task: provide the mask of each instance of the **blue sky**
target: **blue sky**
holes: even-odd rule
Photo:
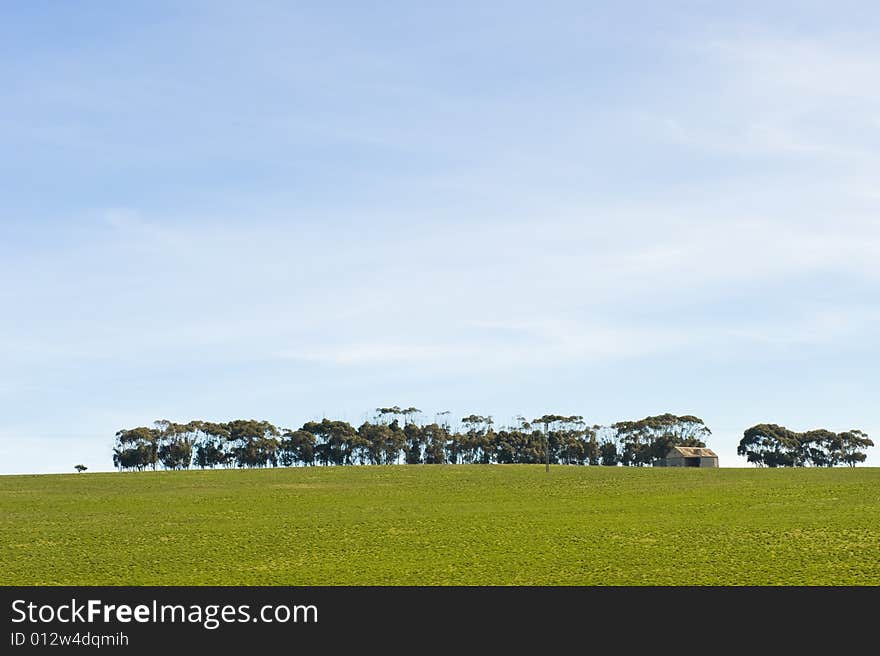
[[[5,3],[0,29],[0,473],[61,472],[82,461],[92,470],[110,469],[114,431],[159,420],[265,418],[286,427],[326,415],[360,422],[377,405],[412,405],[433,412],[492,414],[501,423],[518,414],[566,413],[603,424],[665,412],[698,414],[709,424],[723,466],[743,466],[734,449],[744,429],[759,422],[880,434],[876,376],[880,363],[880,45],[880,9],[872,2],[711,2],[153,3]]]

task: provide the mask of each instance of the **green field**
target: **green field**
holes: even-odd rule
[[[716,585],[880,585],[880,469],[652,469],[555,466],[547,475],[540,466],[411,466],[347,467],[0,477],[0,583],[7,585],[403,585],[629,585],[633,584]]]

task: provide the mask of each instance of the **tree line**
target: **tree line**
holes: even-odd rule
[[[114,465],[121,470],[166,469],[237,467],[388,464],[484,464],[543,463],[547,457],[553,464],[646,466],[665,456],[672,445],[705,446],[703,439],[712,433],[699,417],[667,414],[616,423],[610,426],[587,425],[582,416],[544,415],[530,421],[520,416],[512,426],[496,426],[492,417],[473,414],[462,418],[455,428],[444,411],[431,423],[417,422],[418,408],[377,408],[375,417],[356,428],[347,422],[329,419],[307,422],[297,429],[280,428],[265,420],[235,420],[223,423],[195,420],[185,424],[161,419],[152,425],[117,431],[113,457]]]
[[[874,445],[873,441],[862,430],[853,430],[837,433],[824,429],[817,429],[804,432],[796,432],[785,427],[774,424],[759,424],[746,430],[737,448],[738,455],[745,456],[749,462],[761,467],[801,467],[806,466],[829,467],[842,464],[852,467],[866,460],[865,449]]]
[[[529,420],[519,415],[511,425],[497,426],[491,416],[467,415],[453,428],[447,412],[439,413],[431,424],[419,420],[420,409],[395,407],[377,408],[374,417],[356,428],[346,421],[327,419],[306,422],[300,428],[280,428],[270,422],[250,419],[219,422],[196,420],[184,424],[163,419],[146,426],[117,431],[113,462],[119,470],[172,469],[231,467],[250,468],[304,466],[406,464],[539,464],[651,466],[674,446],[704,447],[711,431],[701,418],[690,415],[679,416],[669,413],[604,426],[587,424],[582,416],[548,414]],[[865,455],[856,449],[874,445],[861,431],[850,431],[837,440],[812,441],[806,456],[789,459],[769,455],[776,453],[770,441],[741,443],[740,453],[759,466],[788,466],[850,464],[864,461]],[[809,435],[821,433],[835,435],[827,431],[811,431]],[[745,431],[748,437],[761,426]],[[862,443],[852,436],[864,436]]]

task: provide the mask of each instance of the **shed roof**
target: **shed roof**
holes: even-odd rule
[[[717,458],[717,456],[711,449],[703,447],[688,447],[679,446],[671,448],[667,455],[667,458],[674,457],[713,457]]]

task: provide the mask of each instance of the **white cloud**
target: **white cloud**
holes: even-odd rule
[[[749,86],[764,93],[776,92],[775,99],[782,94],[798,94],[795,98],[850,99],[880,101],[880,93],[875,82],[880,76],[880,50],[873,36],[851,32],[843,35],[811,36],[782,36],[778,34],[747,34],[714,40],[705,46],[707,50],[715,53],[725,61],[740,67],[740,75],[735,80],[743,86]],[[810,104],[801,109],[811,109]]]
[[[561,207],[535,231],[536,219],[527,215],[507,222],[474,222],[464,233],[426,224],[417,232],[383,230],[328,245],[320,234],[300,230],[296,222],[214,223],[209,231],[198,221],[169,222],[130,212],[112,214],[114,249],[99,242],[45,265],[59,282],[48,305],[55,322],[40,321],[29,335],[8,334],[6,353],[33,364],[97,358],[152,363],[190,357],[236,359],[282,358],[345,365],[420,362],[440,367],[532,366],[709,348],[719,333],[733,340],[785,339],[787,325],[776,317],[811,298],[809,287],[797,286],[800,279],[818,275],[847,275],[865,282],[880,278],[880,224],[859,215],[845,215],[831,224],[812,213],[804,216],[735,217],[734,209],[698,202],[684,205],[633,203],[628,207]],[[732,293],[751,293],[757,298],[772,284],[794,285],[791,298],[756,325],[731,326],[711,314],[713,305]],[[101,295],[101,305],[85,315],[76,301],[81,294]],[[863,316],[862,307],[840,304],[836,311],[840,322]],[[689,318],[680,318],[664,307],[691,306]],[[80,271],[74,285],[63,277],[66,270]],[[195,245],[182,252],[164,246],[170,243]],[[143,263],[132,258],[145,249],[153,254]]]
[[[280,358],[345,366],[428,366],[434,370],[469,372],[487,370],[550,367],[573,363],[643,355],[667,350],[676,345],[682,345],[688,338],[660,328],[649,329],[598,327],[569,322],[537,321],[468,321],[464,323],[475,329],[453,341],[438,335],[435,341],[388,342],[383,340],[348,342],[333,346],[320,346],[279,350],[275,355]]]
[[[877,119],[880,114],[880,89],[874,81],[880,77],[880,52],[875,39],[854,33],[828,36],[786,36],[770,33],[746,32],[721,36],[702,42],[683,42],[677,46],[704,63],[710,74],[687,92],[687,98],[662,112],[662,105],[634,110],[634,119],[641,129],[669,143],[732,157],[758,157],[794,170],[807,166],[812,167],[801,179],[822,184],[830,180],[842,182],[862,174],[876,180],[879,168]],[[737,178],[747,173],[750,162],[744,162],[732,172]],[[770,170],[778,176],[780,168]]]

